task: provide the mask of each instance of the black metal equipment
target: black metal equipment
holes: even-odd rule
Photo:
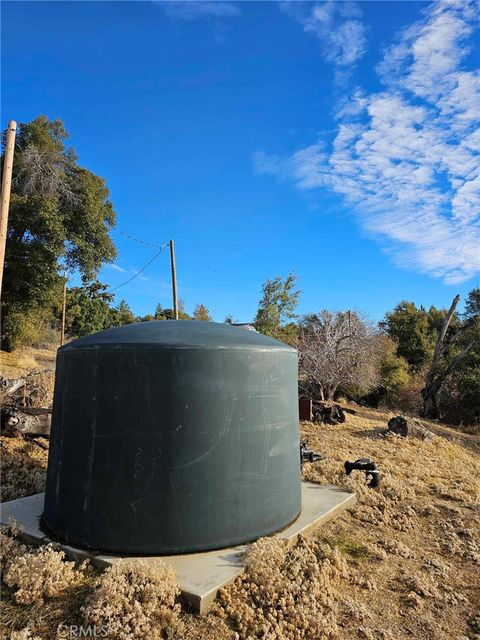
[[[370,488],[377,488],[380,483],[380,474],[374,462],[368,458],[360,458],[354,462],[346,461],[344,464],[346,475],[350,475],[353,470],[365,471],[367,484]]]
[[[314,462],[322,459],[322,456],[310,449],[305,441],[301,441],[300,446],[300,462],[302,466],[306,462]]]

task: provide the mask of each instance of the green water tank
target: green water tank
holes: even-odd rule
[[[152,321],[115,328],[73,341],[58,350],[51,437],[43,525],[58,539],[84,548],[128,554],[173,554],[220,548],[246,542],[282,529],[296,519],[301,508],[296,350],[278,341],[241,327],[198,321]]]

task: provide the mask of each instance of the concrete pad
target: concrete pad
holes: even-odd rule
[[[248,544],[219,550],[181,555],[157,556],[172,567],[176,572],[178,584],[184,600],[190,604],[194,610],[203,613],[213,602],[219,589],[233,582],[244,570],[242,558]],[[21,531],[20,535],[23,540],[35,544],[46,544],[51,542],[58,548],[64,550],[67,556],[76,560],[88,559],[96,566],[102,568],[120,561],[126,556],[115,556],[69,546],[50,539],[40,528],[40,519],[43,511],[44,493],[2,503],[0,521],[1,525],[7,525],[10,520],[14,520]],[[356,501],[356,496],[336,486],[302,482],[302,510],[296,521],[288,527],[273,536],[287,540],[288,547],[294,545],[299,535],[307,535],[315,528],[331,519],[344,510],[353,506]],[[152,556],[143,556],[128,559],[152,560]]]

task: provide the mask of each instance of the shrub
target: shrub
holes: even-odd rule
[[[4,576],[4,580],[8,587],[16,588],[14,598],[18,604],[30,604],[43,601],[44,597],[55,597],[71,586],[79,582],[83,576],[82,566],[76,570],[74,561],[64,561],[65,553],[54,549],[51,544],[38,549],[16,554],[13,559],[8,562]]]
[[[39,636],[35,635],[29,626],[28,626],[19,631],[14,631],[9,635],[9,640],[43,640]]]
[[[411,376],[405,385],[397,387],[389,396],[387,404],[390,407],[408,414],[417,414],[421,411],[422,403],[421,390],[425,383],[425,374],[421,372]]]
[[[477,357],[478,366],[473,366],[469,369],[466,365],[470,362],[465,363],[465,366],[460,366],[458,371],[455,371],[445,383],[439,393],[438,402],[440,414],[443,420],[450,424],[472,426],[476,425],[480,427],[480,365],[480,354]],[[472,356],[469,360],[474,360]]]
[[[218,616],[228,618],[239,633],[240,638],[254,638],[261,637],[267,640],[286,638],[290,640],[329,640],[338,634],[336,584],[345,572],[345,563],[338,551],[325,544],[301,538],[295,547],[287,551],[284,541],[264,537],[253,544],[246,556],[246,573],[231,586],[219,591],[220,600],[216,610]]]
[[[24,554],[27,550],[25,546],[18,542],[17,537],[17,530],[15,522],[10,522],[9,526],[0,531],[0,564],[2,572],[5,572],[12,561],[19,556]]]
[[[173,569],[159,560],[149,561],[122,561],[108,568],[97,580],[92,593],[82,609],[86,623],[101,627],[108,637],[117,640],[142,640],[146,638],[153,640],[162,638],[164,629],[177,625],[180,607],[175,602],[179,593]]]
[[[23,346],[47,347],[59,343],[59,330],[51,309],[38,307],[30,310],[23,309],[17,310],[12,309],[5,313],[2,326],[2,347],[8,352]]]

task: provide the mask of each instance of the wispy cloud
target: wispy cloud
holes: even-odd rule
[[[105,266],[106,267],[113,270],[120,272],[126,272],[126,269],[123,268],[118,265],[111,263],[106,263]]]
[[[360,19],[362,15],[360,8],[354,2],[336,2],[332,0],[315,4],[293,1],[283,2],[279,5],[283,11],[302,25],[305,31],[313,34],[319,39],[323,54],[327,60],[341,67],[350,66],[364,54],[367,47],[366,28]]]
[[[186,0],[155,0],[155,4],[164,11],[168,17],[179,20],[192,20],[209,17],[222,18],[229,18],[238,16],[241,13],[237,5],[230,2],[218,1]]]
[[[320,140],[285,159],[259,152],[255,157],[256,171],[291,179],[299,189],[329,188],[342,195],[358,214],[364,228],[386,240],[385,246],[399,264],[442,278],[448,283],[463,282],[480,270],[480,76],[477,70],[467,69],[468,42],[478,25],[479,15],[475,2],[455,2],[447,0],[426,8],[421,19],[399,34],[395,44],[388,49],[376,70],[386,89],[369,95],[357,88],[336,115],[338,128],[332,143]]]

